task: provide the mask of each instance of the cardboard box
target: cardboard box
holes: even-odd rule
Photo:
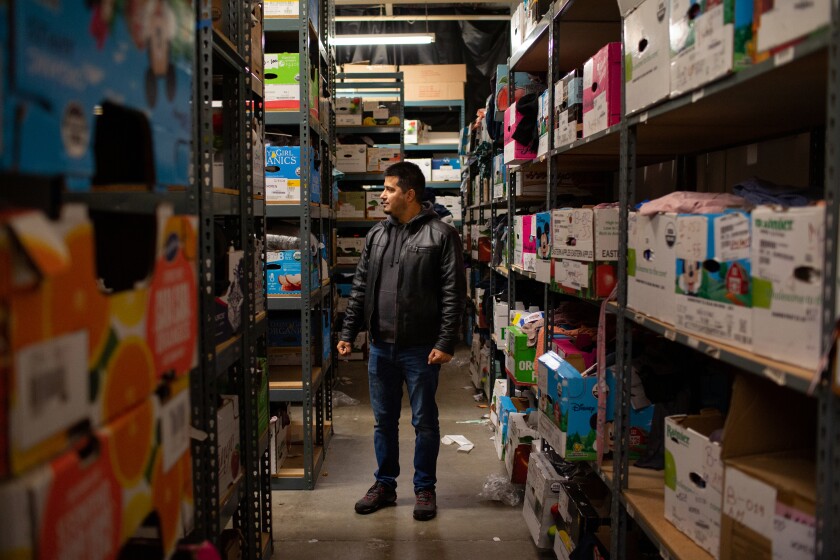
[[[510,30],[511,32],[511,53],[515,52],[523,43],[526,35],[525,31],[526,27],[525,10],[525,3],[518,3],[514,12],[511,18]]]
[[[365,244],[365,237],[337,237],[337,258],[336,262],[339,264],[356,264],[360,260]]]
[[[533,197],[545,197],[547,186],[547,173],[544,171],[517,171],[515,175],[516,181],[516,196]]]
[[[606,129],[620,122],[621,118],[621,55],[622,47],[621,43],[609,43],[584,63],[583,78],[583,136],[585,137]]]
[[[753,351],[760,355],[810,369],[817,369],[821,352],[821,318],[825,231],[825,211],[823,207],[792,208],[782,211],[767,207],[758,207],[751,213],[752,225],[751,256],[753,291]]]
[[[550,106],[549,91],[546,89],[540,96],[538,102],[538,109],[537,124],[539,131],[539,136],[537,154],[542,155],[547,154],[549,147],[549,114],[554,109]]]
[[[387,217],[383,209],[380,196],[382,192],[366,192],[366,212],[365,217],[368,219],[383,219]]]
[[[264,8],[265,18],[299,18],[299,4],[298,0],[264,0]]]
[[[740,375],[734,382],[730,408],[724,429],[724,445],[721,455],[725,465],[724,474],[720,558],[726,560],[749,557],[769,560],[773,558],[800,559],[816,557],[815,529],[816,525],[816,422],[817,410],[812,399],[763,379]]]
[[[253,74],[260,80],[264,80],[264,70],[263,66],[264,62],[263,54],[264,50],[263,21],[263,8],[260,3],[252,4],[251,23],[251,57],[249,65]]]
[[[266,110],[283,110],[290,111],[299,110],[301,105],[300,88],[300,55],[296,53],[265,53],[264,58],[264,74],[265,106]]]
[[[535,216],[536,256],[537,260],[547,261],[551,260],[552,237],[551,212],[539,212]]]
[[[674,289],[676,278],[676,242],[677,238],[676,213],[667,213],[649,217],[631,213],[629,218],[628,233],[628,307],[672,325],[676,323],[676,296]]]
[[[396,65],[378,65],[356,64],[349,63],[343,65],[342,70],[344,74],[356,74],[361,73],[365,74],[374,73],[380,74],[387,73],[396,73],[398,70]],[[345,77],[343,81],[346,83],[353,82],[368,82],[371,80],[367,78],[357,78]],[[396,78],[377,78],[377,81],[384,82],[389,82],[396,81]]]
[[[419,158],[415,159],[407,158],[403,161],[413,163],[419,167],[426,181],[432,181],[432,162],[431,158]]]
[[[536,268],[536,254],[537,250],[536,227],[536,217],[533,215],[524,215],[522,218],[522,268],[527,271],[535,272]]]
[[[601,528],[608,528],[610,524],[610,512],[611,496],[609,488],[594,474],[584,477],[578,476],[561,484],[558,494],[558,514],[555,518],[557,530],[557,536],[554,540],[554,549],[557,554],[558,558],[568,559],[577,546],[581,543],[581,539],[587,535],[593,535]],[[571,549],[565,547],[571,545]]]
[[[427,142],[427,135],[430,129],[426,124],[421,121],[414,119],[406,119],[404,122],[404,140],[405,144],[419,144]]]
[[[366,214],[366,192],[361,191],[357,192],[340,192],[338,200],[338,210],[336,216],[339,218],[353,218],[364,219]]]
[[[831,3],[827,0],[817,0],[806,3],[797,3],[781,2],[768,4],[756,2],[755,14],[756,42],[756,52],[761,53],[780,48],[829,24],[831,17]]]
[[[268,251],[266,255],[266,287],[268,296],[300,296],[302,287],[303,270],[302,263],[302,253],[298,250],[286,250],[284,251]]]
[[[665,518],[717,559],[720,549],[720,528],[724,467],[721,458],[721,444],[708,439],[710,435],[724,426],[723,417],[718,411],[698,415],[671,416],[665,419]]]
[[[555,335],[551,342],[551,349],[560,357],[570,364],[578,371],[582,373],[586,371],[596,363],[597,356],[597,352],[595,348],[588,352],[579,349],[571,338],[561,335]]]
[[[458,158],[434,158],[432,161],[432,172],[431,170],[432,181],[450,181],[461,182],[461,166]]]
[[[228,341],[236,334],[240,332],[242,324],[242,304],[244,300],[244,294],[242,289],[244,272],[244,250],[229,250],[226,255],[227,265],[227,287],[223,293],[216,295],[214,312],[215,320],[215,339],[217,344]]]
[[[506,439],[504,456],[505,464],[510,480],[514,484],[525,484],[527,477],[529,458],[531,454],[532,442],[540,438],[539,432],[528,425],[526,415],[521,413],[511,413],[508,422],[508,434]]]
[[[174,554],[177,541],[185,532],[186,520],[192,517],[192,465],[189,450],[190,391],[178,385],[169,401],[163,403],[153,396],[93,433],[86,453],[79,446],[19,477],[0,483],[0,516],[5,520],[0,530],[0,557],[9,558],[117,558],[123,543],[131,537],[148,515],[154,511],[160,521],[160,538],[164,557]]]
[[[283,147],[271,146],[265,146],[265,166],[266,204],[299,204],[301,200],[301,175],[300,146]]]
[[[143,184],[160,193],[174,187],[189,188],[192,164],[193,124],[191,115],[196,47],[195,16],[189,9],[167,3],[156,5],[157,11],[129,13],[121,6],[111,12],[101,5],[82,2],[23,2],[3,8],[3,130],[8,156],[0,151],[0,169],[16,174],[61,177],[63,187],[70,191],[89,191],[95,178],[101,185]]]
[[[545,455],[541,453],[532,453],[529,461],[523,511],[524,518],[536,546],[543,549],[551,548],[552,543],[547,530],[554,524],[551,512],[551,507],[558,503],[558,496],[563,478],[556,471]]]
[[[367,155],[368,147],[364,144],[352,145],[338,144],[336,147],[336,168],[340,171],[347,173],[366,173],[368,169],[368,160]]]
[[[296,313],[274,313],[268,318],[266,344],[271,347],[299,347],[302,345],[300,316]]]
[[[493,199],[504,199],[507,195],[507,173],[503,154],[499,154],[493,157]]]
[[[564,293],[585,299],[598,299],[608,297],[617,283],[617,265],[616,261],[608,262],[587,262],[566,259],[554,261],[554,269],[553,286]]]
[[[228,490],[240,476],[241,468],[240,443],[240,421],[238,397],[234,395],[221,395],[222,403],[217,410],[216,423],[217,427],[218,455],[218,480],[220,497],[226,496]]]
[[[536,384],[537,380],[534,374],[533,362],[535,358],[536,347],[529,347],[527,335],[517,326],[510,326],[507,331],[506,339],[505,368],[509,376],[516,380],[517,384],[525,384],[532,385]]]
[[[707,337],[748,350],[752,348],[752,292],[750,250],[750,215],[741,211],[732,211],[722,214],[694,215],[677,215],[676,266],[676,326],[688,332]]]
[[[554,147],[566,146],[583,137],[583,84],[582,71],[574,70],[555,83],[554,98],[554,112],[555,116],[554,131]]]
[[[623,19],[624,28],[625,74],[626,101],[625,114],[629,115],[668,97],[671,90],[671,68],[669,26],[669,7],[674,3],[664,0],[647,0]]]
[[[619,212],[617,208],[598,209],[588,208],[552,210],[553,241],[552,254],[554,258],[591,262],[601,262],[618,260]]]
[[[441,83],[433,82],[427,83],[405,83],[404,90],[404,97],[405,101],[414,102],[423,101],[460,100],[464,99],[464,82],[445,82]]]
[[[739,11],[736,0],[726,0],[713,6],[689,0],[671,0],[670,9],[671,73],[671,93],[673,97],[701,86],[732,71],[735,58],[734,50],[736,15],[747,19],[738,22],[741,53],[738,57],[739,62],[743,63],[747,62],[746,43],[751,41],[753,11],[752,6],[753,2],[741,0]]]
[[[336,126],[361,126],[362,122],[362,97],[336,97],[335,102]]]
[[[402,108],[399,101],[385,101],[381,100],[377,101],[367,100],[363,100],[362,105],[362,126],[399,126],[401,123],[401,116]]]
[[[523,251],[524,229],[524,221],[522,216],[514,216],[513,231],[512,233],[514,237],[514,251],[513,258],[509,260],[509,265],[511,266],[523,267]]]
[[[467,81],[467,73],[465,64],[422,64],[420,65],[400,65],[399,71],[403,73],[403,77],[406,84],[413,83],[427,83],[458,82],[463,83]]]
[[[401,160],[401,150],[398,148],[368,148],[367,153],[367,172],[374,172],[385,171],[391,165]]]
[[[512,103],[510,107],[506,110],[503,123],[504,135],[504,163],[508,165],[518,165],[533,160],[537,155],[537,151],[513,139],[514,132],[522,121],[524,117],[516,111],[516,103]]]

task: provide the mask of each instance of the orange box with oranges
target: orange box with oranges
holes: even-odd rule
[[[90,427],[102,426],[147,399],[163,378],[185,377],[197,362],[196,220],[191,217],[173,216],[170,207],[161,207],[155,216],[147,252],[152,258],[145,277],[123,290],[110,293],[100,287],[97,253],[120,241],[120,236],[106,228],[96,232],[84,205],[65,205],[58,220],[52,221],[38,211],[12,211],[0,214],[0,393],[7,404],[0,413],[0,477],[22,473],[68,449],[76,434],[89,432]],[[121,248],[127,256],[133,247]]]
[[[132,536],[152,511],[156,514],[157,526],[166,558],[174,552],[178,538],[183,536],[185,523],[192,515],[192,468],[189,450],[189,423],[190,411],[188,383],[183,380],[172,385],[173,395],[165,403],[152,396],[119,417],[79,445],[21,477],[0,484],[0,518],[5,519],[0,529],[0,558],[17,560],[66,558],[103,559],[116,558],[123,543]]]

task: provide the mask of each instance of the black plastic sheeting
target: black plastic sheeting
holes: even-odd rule
[[[505,21],[424,21],[424,14],[416,14],[417,20],[413,22],[399,21],[337,22],[336,34],[419,33],[436,33],[436,43],[426,45],[337,46],[337,63],[342,64],[351,62],[394,65],[407,64],[465,64],[467,69],[467,82],[465,88],[465,121],[469,124],[474,118],[478,109],[484,107],[491,92],[491,78],[495,76],[497,65],[506,63],[510,53],[510,23]],[[492,11],[461,8],[441,10],[429,8],[428,14],[444,13],[469,14],[500,14]],[[378,15],[378,10],[342,7],[339,14],[349,16]],[[394,6],[394,15],[405,14],[398,6]]]

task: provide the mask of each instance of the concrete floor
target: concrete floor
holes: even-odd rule
[[[478,497],[489,474],[505,472],[504,464],[498,460],[491,438],[493,434],[488,425],[456,423],[460,421],[478,420],[489,411],[474,400],[468,371],[469,349],[460,348],[454,361],[442,368],[438,398],[442,434],[460,434],[472,441],[476,447],[469,453],[458,452],[456,446],[442,445],[438,462],[437,517],[429,522],[417,522],[412,517],[414,498],[411,484],[414,434],[410,422],[410,408],[404,398],[401,425],[401,474],[399,482],[397,507],[387,508],[366,516],[355,514],[353,505],[371,486],[376,465],[373,448],[373,419],[368,396],[365,362],[342,363],[337,375],[351,379],[352,384],[338,386],[339,390],[361,401],[358,406],[334,408],[334,432],[321,475],[314,491],[283,491],[273,493],[274,558],[294,560],[339,559],[395,560],[432,559],[437,560],[552,559],[552,551],[541,552],[535,547],[522,515],[521,506],[512,507]]]

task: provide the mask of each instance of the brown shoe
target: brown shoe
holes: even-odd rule
[[[360,514],[369,514],[375,512],[381,508],[395,505],[397,497],[395,490],[378,481],[367,491],[366,495],[355,504],[355,511]]]
[[[424,489],[416,492],[416,502],[413,515],[416,520],[425,521],[433,519],[436,515],[436,495],[434,491]]]

